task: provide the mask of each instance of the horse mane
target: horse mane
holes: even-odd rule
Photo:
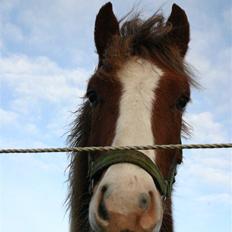
[[[70,218],[77,218],[77,221],[71,220],[71,231],[75,230],[72,228],[82,228],[81,232],[82,231],[89,231],[88,223],[85,222],[88,220],[88,205],[90,200],[90,196],[88,190],[88,156],[87,152],[73,152],[71,155],[71,160],[69,166],[69,174],[68,178],[69,186],[69,192],[66,201],[67,207],[71,209],[71,213]],[[91,110],[87,101],[74,113],[77,115],[73,123],[72,128],[68,137],[67,140],[70,146],[77,147],[87,146],[90,129],[90,118]]]
[[[128,16],[120,21],[120,36],[114,37],[104,56],[103,68],[99,67],[95,72],[103,72],[107,75],[107,69],[110,65],[111,70],[114,64],[125,62],[125,57],[138,56],[150,60],[154,60],[170,70],[186,77],[191,85],[197,86],[197,83],[191,78],[192,74],[188,66],[183,60],[183,58],[175,47],[172,47],[169,34],[172,28],[172,24],[166,22],[163,16],[158,13],[156,13],[146,20],[142,20],[138,14],[131,17]],[[88,205],[90,200],[90,196],[88,190],[88,156],[86,152],[71,153],[71,161],[69,167],[69,175],[68,179],[69,183],[69,193],[67,199],[67,203],[68,207],[71,207],[71,216],[72,220],[71,225],[71,231],[80,231],[73,228],[81,228],[81,231],[89,231],[88,218]],[[72,128],[67,139],[67,143],[71,146],[88,146],[88,139],[90,134],[91,116],[91,109],[88,102],[85,100],[80,109],[75,112],[76,118],[73,123]],[[188,133],[186,124],[183,122],[182,130]]]

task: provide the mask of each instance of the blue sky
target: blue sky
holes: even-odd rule
[[[74,0],[0,0],[0,147],[28,147],[65,146],[66,133],[73,118],[72,112],[81,104],[87,81],[94,69],[97,61],[93,40],[94,19],[100,7],[105,1],[99,0],[92,1]],[[197,80],[202,84],[202,90],[192,90],[192,101],[185,115],[185,120],[192,126],[192,136],[183,142],[190,143],[232,142],[232,103],[231,99],[232,85],[231,75],[232,71],[232,8],[231,1],[201,0],[174,1],[185,9],[188,15],[191,27],[191,40],[187,60],[194,68]],[[66,174],[65,170],[68,165],[68,160],[65,154],[39,154],[35,155],[4,155],[0,157],[0,231],[7,232],[46,232],[50,231],[63,232],[68,231],[68,216],[65,212],[64,200],[67,194]],[[232,150],[220,150],[200,150],[184,152],[184,163],[179,169],[174,195],[174,213],[176,232],[206,232],[231,231],[232,225]],[[138,1],[120,0],[113,2],[115,13],[119,18],[123,16],[136,4],[142,9],[145,17],[154,13],[158,8],[162,7],[164,15],[168,17],[173,1],[149,0]]]

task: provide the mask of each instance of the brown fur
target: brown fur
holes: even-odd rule
[[[153,123],[153,133],[157,144],[166,144],[179,143],[181,135],[181,128],[185,128],[182,121],[182,113],[175,108],[175,100],[183,94],[190,97],[190,85],[196,83],[190,78],[190,74],[183,60],[183,58],[187,50],[189,38],[187,18],[185,14],[181,14],[180,10],[174,7],[173,12],[166,23],[162,15],[156,14],[144,21],[137,16],[122,22],[119,30],[116,18],[111,16],[112,6],[107,4],[101,10],[97,16],[95,32],[95,41],[99,57],[99,61],[98,68],[89,81],[88,88],[96,90],[101,97],[103,103],[99,106],[95,108],[91,108],[87,100],[77,113],[77,118],[73,124],[73,128],[69,136],[68,141],[71,146],[98,146],[111,145],[113,139],[118,112],[121,93],[121,86],[117,78],[116,73],[127,61],[131,57],[137,56],[153,62],[165,71],[156,94],[157,100],[154,106],[153,116],[152,120],[160,123]],[[69,180],[70,182],[70,191],[68,199],[71,210],[71,232],[86,232],[90,231],[88,220],[88,206],[91,197],[88,192],[89,181],[88,178],[88,159],[86,153],[73,153],[71,159]],[[182,161],[182,154],[179,152],[157,150],[157,163],[165,177],[169,177],[171,168]],[[171,199],[167,199],[165,206],[163,225],[161,231],[173,231]],[[109,34],[104,34],[101,29],[102,25],[97,25],[103,23],[107,23]],[[183,17],[185,24],[176,26],[176,16]],[[181,32],[180,27],[187,27],[184,29],[187,36],[182,35],[182,39],[176,39]],[[111,17],[112,25],[104,18]]]

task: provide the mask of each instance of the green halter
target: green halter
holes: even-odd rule
[[[170,177],[167,179],[164,178],[159,169],[157,165],[147,156],[143,153],[138,151],[111,151],[106,153],[102,155],[96,160],[94,162],[93,161],[89,171],[90,179],[90,180],[94,180],[97,175],[110,166],[114,164],[121,163],[129,163],[134,164],[140,167],[150,174],[152,177],[161,195],[165,198],[170,197],[171,195],[172,188],[173,184],[175,181],[176,169],[176,165],[172,172]]]

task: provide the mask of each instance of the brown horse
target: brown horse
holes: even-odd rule
[[[189,24],[185,12],[174,3],[170,17],[165,21],[162,15],[157,13],[146,20],[141,20],[138,15],[131,18],[118,21],[113,12],[111,3],[107,3],[100,10],[96,18],[95,29],[95,42],[99,60],[98,66],[95,72],[89,80],[86,96],[86,100],[79,111],[69,138],[70,146],[102,146],[111,145],[115,146],[134,145],[177,144],[181,143],[181,130],[185,128],[182,118],[183,113],[190,98],[190,87],[193,82],[184,62],[184,58],[188,48],[189,38]],[[95,231],[118,232],[144,232],[173,231],[172,206],[171,194],[176,172],[176,166],[182,162],[182,152],[175,150],[142,150],[129,152],[101,152],[73,154],[70,169],[70,187],[69,202],[71,209],[71,232]]]

